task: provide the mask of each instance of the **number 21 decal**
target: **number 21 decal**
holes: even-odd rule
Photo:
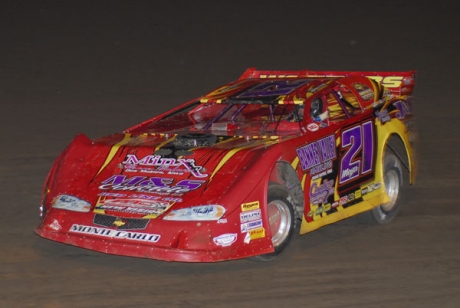
[[[374,145],[373,121],[368,121],[356,126],[352,127],[343,131],[341,136],[342,144],[342,149],[346,149],[340,161],[339,183],[343,184],[361,176],[369,174],[373,169]]]

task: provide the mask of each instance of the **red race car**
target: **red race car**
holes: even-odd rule
[[[93,140],[79,134],[58,157],[47,177],[41,201],[41,223],[35,231],[38,235],[56,241],[106,253],[171,261],[211,262],[250,257],[266,260],[273,259],[285,249],[294,233],[305,234],[321,227],[358,214],[361,219],[369,223],[384,224],[393,220],[401,205],[398,201],[403,184],[412,183],[415,175],[411,102],[415,72],[262,71],[249,68],[240,78],[205,95],[119,133]]]

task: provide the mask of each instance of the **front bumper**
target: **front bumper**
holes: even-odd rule
[[[187,222],[165,221],[158,219],[152,219],[144,230],[120,230],[115,227],[102,227],[93,224],[94,213],[78,213],[56,209],[50,209],[40,226],[35,229],[36,234],[47,239],[104,253],[125,256],[137,257],[168,261],[191,262],[216,262],[243,258],[273,252],[273,247],[268,234],[264,237],[248,241],[248,234],[241,232],[239,225],[229,221],[225,223],[211,222]],[[234,235],[235,240],[225,242],[225,235]],[[224,241],[215,240],[223,237]]]

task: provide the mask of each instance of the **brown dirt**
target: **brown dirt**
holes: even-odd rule
[[[460,4],[449,1],[350,1],[249,1],[245,2],[187,1],[158,2],[150,1],[22,1],[3,4],[0,13],[0,120],[2,131],[0,138],[0,307],[230,307],[285,307],[289,306],[332,307],[460,307],[460,179],[458,81],[460,45],[458,36]],[[285,255],[273,262],[256,263],[245,260],[212,264],[182,264],[106,255],[44,240],[32,232],[38,221],[38,209],[41,186],[54,159],[78,131],[93,137],[106,135],[126,128],[238,77],[246,68],[253,66],[263,69],[364,70],[417,70],[415,105],[420,137],[418,148],[419,171],[416,185],[407,192],[403,211],[391,225],[380,227],[363,226],[350,219],[295,239]]]

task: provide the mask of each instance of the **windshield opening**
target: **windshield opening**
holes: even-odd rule
[[[223,124],[232,124],[238,127],[246,127],[246,130],[251,125],[260,130],[270,131],[275,132],[279,129],[291,129],[300,130],[303,117],[303,105],[287,104],[282,105],[262,103],[238,103],[232,102],[227,104],[217,103],[210,103],[202,104],[194,109],[189,114],[190,119],[195,123],[197,127],[206,130],[211,130],[218,127],[227,127]]]
[[[168,115],[157,121],[150,123],[147,128],[151,132],[161,133],[172,132],[170,133],[195,132],[210,132],[217,131],[221,134],[227,134],[256,135],[263,133],[274,134],[280,132],[301,132],[303,117],[303,104],[284,104],[244,102],[216,103],[199,103],[197,102]]]

